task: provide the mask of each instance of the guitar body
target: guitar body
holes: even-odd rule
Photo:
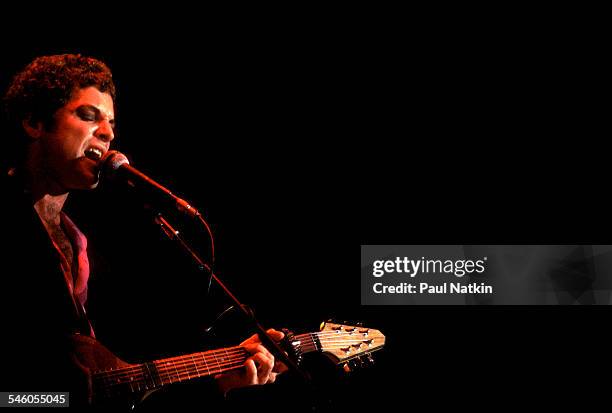
[[[112,397],[101,397],[102,393],[98,392],[96,388],[96,383],[92,380],[91,373],[98,371],[110,371],[133,366],[117,357],[106,347],[92,337],[81,335],[72,335],[71,340],[73,355],[73,362],[86,374],[88,379],[87,398],[89,404],[102,408],[107,408],[115,410],[132,409],[141,401],[150,395],[154,390],[135,393],[125,393]]]
[[[88,368],[93,371],[116,369],[122,367],[129,367],[130,364],[116,357],[110,350],[93,338],[82,335],[74,335],[71,337],[73,346],[74,353],[77,357],[77,361]]]

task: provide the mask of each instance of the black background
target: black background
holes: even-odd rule
[[[188,12],[180,12],[182,30],[171,30],[159,21],[103,45],[94,45],[82,34],[51,45],[12,45],[2,58],[2,86],[6,85],[11,74],[39,54],[78,52],[103,59],[112,68],[119,92],[116,110],[118,125],[117,148],[131,156],[133,164],[194,203],[206,215],[215,235],[217,271],[266,326],[315,329],[323,319],[356,320],[385,332],[389,341],[375,368],[359,373],[334,403],[376,401],[387,397],[405,404],[425,400],[433,405],[482,406],[501,403],[576,404],[592,402],[600,393],[594,369],[608,370],[608,309],[420,307],[362,307],[359,302],[358,257],[360,244],[609,243],[607,168],[604,60],[596,23],[585,30],[573,24],[544,25],[545,14],[531,21],[501,23],[496,17],[474,24],[442,21],[436,13],[417,25],[418,16],[406,16],[407,21],[339,17],[323,22],[293,19],[249,21],[225,15],[222,23],[185,18]],[[110,270],[92,282],[91,315],[96,317],[97,337],[125,359],[138,360],[194,349],[213,313],[223,308],[217,288],[205,300],[206,278],[192,271],[150,223],[138,205],[104,188],[92,194],[75,194],[68,207]]]

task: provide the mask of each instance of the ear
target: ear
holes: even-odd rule
[[[22,121],[22,126],[25,131],[27,135],[33,139],[38,139],[42,135],[43,129],[43,125],[41,121],[34,122],[29,118]]]

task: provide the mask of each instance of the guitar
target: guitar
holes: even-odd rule
[[[76,335],[72,337],[76,361],[90,370],[91,384],[89,401],[95,405],[106,405],[122,399],[132,405],[143,400],[156,390],[172,384],[223,373],[242,368],[247,358],[251,356],[243,347],[237,346],[178,356],[137,364],[130,364],[121,360],[96,340],[87,336]],[[288,332],[285,338],[285,350],[300,363],[303,354],[314,352],[324,353],[338,365],[358,357],[368,356],[383,347],[385,342],[385,336],[379,331],[363,327],[349,326],[333,323],[323,323],[319,332],[308,333],[296,335]]]

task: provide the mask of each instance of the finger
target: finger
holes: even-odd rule
[[[268,382],[270,374],[272,370],[274,363],[273,357],[267,357],[261,353],[256,353],[252,358],[258,366],[257,371],[257,375],[259,384],[264,384]]]
[[[243,346],[247,351],[253,355],[257,354],[258,353],[263,353],[266,357],[271,358],[273,359],[273,355],[269,352],[267,348],[260,344],[250,344]]]
[[[266,332],[270,338],[274,341],[278,341],[282,340],[285,336],[286,335],[282,332],[274,329],[268,329]],[[256,343],[260,343],[261,341],[258,335],[259,334],[255,334],[250,337],[242,342],[241,345],[251,344]]]
[[[277,373],[280,374],[285,372],[288,371],[288,367],[283,363],[279,361],[278,361],[274,364],[273,373]]]
[[[242,342],[240,345],[245,345],[259,343],[260,341],[258,335],[255,334],[250,337]]]
[[[271,339],[275,341],[279,341],[283,339],[285,335],[283,332],[273,329],[268,329],[266,332]]]
[[[248,358],[244,364],[245,368],[245,378],[246,382],[250,385],[254,385],[257,384],[258,373],[257,368],[255,362],[252,358]]]
[[[247,339],[242,342],[241,345],[253,344],[257,343],[261,343],[261,341],[258,334],[254,334]],[[274,333],[273,332],[273,336],[271,337],[274,341],[275,340],[277,339],[274,337],[278,337],[278,334]],[[279,333],[284,337],[284,334],[281,332],[276,332]]]
[[[269,378],[268,383],[274,383],[276,380],[276,378],[278,374],[274,372],[271,372]]]

